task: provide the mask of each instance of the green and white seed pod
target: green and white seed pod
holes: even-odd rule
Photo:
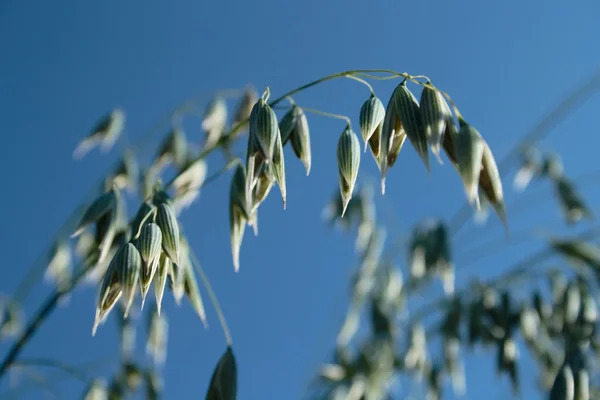
[[[277,138],[279,134],[279,128],[276,114],[263,98],[260,98],[253,107],[250,118],[250,135],[256,146],[256,150],[264,157],[266,165],[272,161]]]
[[[277,128],[277,132],[275,140],[274,150],[273,153],[272,164],[270,165],[267,164],[266,167],[272,167],[272,171],[276,181],[279,187],[283,203],[283,208],[286,209],[286,184],[285,167],[285,163],[282,143],[281,136],[279,132],[279,128]]]
[[[298,159],[300,159],[306,170],[306,175],[308,176],[310,172],[312,159],[311,154],[310,133],[307,119],[305,113],[300,107],[293,105],[291,110],[287,113],[292,113],[294,116],[294,123],[289,138],[293,150]],[[285,146],[286,142],[285,137],[281,132],[282,140],[282,146]]]
[[[99,292],[96,309],[95,318],[92,330],[92,336],[94,336],[99,325],[103,323],[110,312],[121,296],[122,294],[122,288],[119,279],[117,268],[118,261],[116,255],[115,255],[109,265],[102,282]]]
[[[359,123],[362,137],[364,141],[364,153],[369,145],[371,147],[371,151],[376,160],[378,159],[380,151],[381,141],[381,134],[385,117],[385,109],[380,99],[373,94],[363,103],[360,110]]]
[[[419,104],[420,107],[422,123],[425,135],[429,143],[432,152],[437,158],[439,163],[443,164],[440,154],[441,146],[448,118],[452,116],[450,109],[443,95],[438,91],[424,85]]]
[[[428,171],[430,170],[427,140],[423,126],[420,111],[419,104],[414,95],[407,87],[406,80],[399,84],[395,92],[394,100],[397,113],[406,134],[411,143],[424,163]]]
[[[385,183],[387,174],[392,165],[389,164],[389,161],[395,162],[398,156],[406,137],[397,110],[395,103],[396,92],[400,89],[398,85],[391,95],[386,108],[381,134],[381,141],[379,155],[377,159],[381,176],[381,188],[382,194],[385,194]]]
[[[156,222],[162,232],[162,245],[163,249],[168,256],[175,264],[179,263],[179,254],[180,250],[179,239],[179,226],[174,211],[170,205],[166,203],[160,203],[157,208]]]
[[[480,208],[479,193],[479,182],[485,146],[485,142],[478,131],[462,119],[459,119],[460,127],[460,131],[456,137],[455,146],[457,164],[458,170],[464,185],[467,198],[472,205],[478,209]]]
[[[245,191],[246,178],[243,166],[238,165],[233,175],[230,187],[229,206],[230,238],[234,268],[236,272],[239,270],[239,253],[248,217],[248,213],[244,210],[246,206]]]
[[[344,215],[353,192],[359,169],[360,163],[360,145],[358,137],[352,130],[349,124],[342,133],[338,141],[337,152],[337,159],[339,178],[340,191],[343,203],[342,216]]]
[[[493,206],[498,216],[507,230],[507,225],[504,201],[503,190],[500,174],[495,159],[489,146],[484,140],[484,147],[482,159],[482,169],[480,175],[485,191],[486,198]]]
[[[193,266],[190,263],[184,271],[184,292],[192,307],[206,327],[207,323],[205,310],[196,277]]]
[[[154,289],[156,301],[157,308],[157,312],[160,316],[162,301],[163,297],[169,272],[171,268],[172,262],[164,252],[162,252],[159,258],[157,270],[154,276]]]
[[[127,318],[135,295],[135,289],[139,282],[142,266],[142,258],[136,247],[130,242],[128,242],[117,251],[113,260],[117,273],[119,283],[123,293],[124,318]]]
[[[146,296],[158,266],[162,245],[162,232],[158,225],[154,223],[144,224],[139,237],[135,242],[143,261],[140,276],[140,280],[142,300],[141,306],[143,310]]]

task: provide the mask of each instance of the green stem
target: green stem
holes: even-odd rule
[[[359,82],[367,86],[370,91],[372,96],[375,96],[375,93],[373,87],[366,81],[354,75],[346,75],[345,77]]]
[[[302,109],[303,110],[314,114],[337,119],[344,120],[349,125],[347,126],[351,126],[351,121],[349,117],[342,115],[325,112],[316,109],[310,108],[301,107]]]

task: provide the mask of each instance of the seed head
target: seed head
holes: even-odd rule
[[[459,173],[464,184],[467,198],[472,205],[479,209],[480,205],[478,192],[479,188],[479,180],[481,172],[485,146],[485,142],[477,130],[460,119],[461,128],[456,138],[456,157]]]
[[[372,153],[376,160],[378,160],[381,143],[381,136],[385,114],[385,109],[380,99],[373,94],[365,101],[361,107],[360,111],[359,122],[361,132],[364,143],[364,151],[366,152],[368,146],[370,146]]]
[[[439,163],[443,164],[440,155],[441,145],[446,127],[447,119],[452,116],[450,109],[442,94],[438,91],[424,85],[420,100],[420,107],[422,123],[425,135],[429,143],[432,152],[437,158]]]
[[[121,109],[117,108],[101,119],[87,137],[81,141],[74,151],[74,158],[79,159],[83,158],[91,149],[99,145],[104,152],[109,151],[123,131],[125,123],[125,112]]]
[[[114,257],[116,272],[117,270],[117,278],[123,292],[124,317],[127,318],[135,295],[135,289],[139,281],[142,267],[142,258],[136,247],[130,242],[121,247],[121,248]]]
[[[88,206],[74,232],[71,237],[78,237],[88,225],[99,220],[103,216],[109,212],[116,211],[118,199],[118,189],[114,187],[108,191],[99,196],[95,201]]]
[[[173,208],[167,203],[160,203],[157,208],[156,222],[162,233],[162,245],[163,249],[168,256],[175,264],[179,264],[179,227]]]
[[[283,150],[282,142],[281,137],[278,130],[276,138],[275,143],[272,161],[272,165],[266,165],[266,167],[272,168],[273,174],[277,183],[279,187],[283,202],[283,208],[286,209],[286,187],[285,166]]]
[[[406,137],[397,109],[395,102],[396,92],[400,89],[397,85],[390,98],[386,107],[384,119],[382,127],[378,163],[381,175],[381,186],[382,194],[385,194],[385,182],[387,174],[392,165],[389,164],[389,161],[395,162],[398,156]]]
[[[344,215],[349,202],[352,196],[360,165],[360,144],[356,135],[348,125],[342,133],[338,141],[337,152],[337,162],[338,166],[340,190],[343,203],[342,216]]]
[[[100,289],[97,303],[95,319],[91,334],[94,336],[99,325],[103,323],[114,306],[122,295],[122,288],[119,280],[118,267],[118,260],[115,255],[109,265],[105,275],[104,276]]]
[[[140,276],[141,293],[142,297],[142,303],[141,307],[143,308],[146,296],[157,269],[160,258],[162,241],[162,234],[160,229],[156,223],[148,223],[143,226],[139,237],[135,242],[142,258],[142,266]]]
[[[250,137],[256,146],[252,149],[260,154],[267,165],[272,161],[276,143],[277,137],[280,136],[276,114],[268,104],[264,98],[260,98],[253,107],[250,118]]]
[[[226,350],[221,357],[213,372],[207,393],[206,399],[213,400],[235,400],[237,396],[237,364],[235,356],[231,347],[228,346]]]
[[[227,106],[225,100],[220,96],[215,96],[206,108],[204,118],[202,122],[202,128],[206,135],[205,147],[212,147],[219,141],[225,129],[227,121]]]
[[[427,145],[427,139],[423,125],[419,105],[413,93],[406,87],[406,81],[403,81],[395,91],[394,102],[400,121],[409,140],[424,163],[428,171],[430,170],[429,161],[429,155]]]
[[[236,272],[239,270],[239,254],[248,216],[246,209],[245,187],[246,179],[244,168],[240,165],[238,165],[233,175],[230,187],[229,208],[230,236],[234,268]]]
[[[232,126],[235,127],[239,124],[249,119],[253,106],[256,102],[258,98],[258,95],[255,88],[249,85],[248,85],[245,90],[242,98],[239,103],[233,118],[232,122]]]
[[[311,164],[311,157],[310,134],[309,128],[306,116],[303,110],[298,106],[293,104],[290,110],[284,115],[279,124],[283,147],[289,140],[296,156],[301,160],[305,167],[308,176],[310,172]]]
[[[158,263],[158,267],[156,272],[154,276],[154,288],[155,296],[156,300],[157,312],[160,316],[162,300],[164,295],[164,290],[166,286],[167,279],[171,268],[172,262],[164,252],[161,252]]]
[[[206,315],[205,310],[198,285],[193,266],[190,264],[185,268],[184,275],[184,292],[191,305],[194,310],[198,315],[206,328],[207,326]]]

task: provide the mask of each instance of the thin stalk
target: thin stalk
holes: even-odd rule
[[[9,367],[11,367],[18,356],[26,344],[37,331],[41,325],[53,311],[62,298],[74,288],[84,277],[89,268],[83,266],[74,277],[69,284],[62,288],[58,288],[51,294],[34,315],[25,329],[14,343],[3,360],[0,365],[0,380],[4,377]]]
[[[326,117],[343,120],[348,124],[346,125],[351,126],[351,122],[350,118],[344,115],[335,114],[326,112],[311,108],[308,108],[302,107],[303,110],[314,114],[319,115]]]
[[[372,96],[375,96],[375,93],[373,87],[366,81],[354,75],[346,75],[345,77],[359,82],[367,86],[370,91]]]

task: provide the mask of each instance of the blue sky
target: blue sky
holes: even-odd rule
[[[486,2],[471,0],[458,2],[354,0],[288,2],[269,0],[254,2],[120,2],[109,0],[99,3],[71,1],[43,2],[4,0],[0,6],[0,104],[4,149],[0,162],[4,188],[0,203],[0,247],[4,256],[0,291],[10,294],[71,211],[114,162],[123,146],[107,156],[94,152],[80,162],[72,159],[72,150],[102,114],[119,105],[127,112],[127,142],[139,140],[166,112],[194,95],[208,101],[212,91],[252,84],[261,91],[268,85],[274,97],[321,76],[354,68],[386,68],[426,75],[453,97],[466,119],[480,130],[499,159],[575,85],[600,67],[596,38],[600,37],[600,5],[592,0],[571,4],[554,0]],[[227,210],[229,176],[224,176],[202,192],[200,200],[182,216],[187,234],[219,297],[231,328],[239,369],[239,399],[299,399],[320,361],[327,360],[347,304],[349,278],[354,270],[353,237],[326,228],[319,216],[337,186],[335,147],[344,122],[309,115],[314,160],[310,177],[287,150],[288,208],[284,211],[275,190],[260,209],[260,236],[246,235],[241,249],[241,271],[236,275],[231,264]],[[379,218],[388,225],[388,238],[397,240],[427,215],[449,218],[464,201],[463,186],[452,167],[434,165],[428,177],[414,150],[406,146],[388,178],[386,197],[377,196]],[[225,346],[214,311],[209,307],[209,330],[205,330],[188,305],[177,308],[169,297],[165,308],[171,325],[167,364],[164,369],[166,399],[203,397],[211,372]],[[96,290],[89,287],[78,289],[67,307],[59,309],[25,350],[23,357],[56,357],[74,365],[97,360],[116,350],[116,319],[112,319],[91,337]],[[574,175],[595,170],[598,95],[554,130],[544,147],[562,151],[567,172]],[[326,83],[295,97],[300,105],[349,115],[358,133],[358,112],[369,91],[350,80]],[[469,398],[480,398],[494,386],[498,400],[509,396],[507,383],[496,384],[492,359],[476,358],[467,365]],[[490,277],[533,248],[529,245],[512,246],[500,256],[462,269],[457,258],[459,285],[472,276]],[[509,222],[515,231],[528,226],[563,227],[554,202],[542,195],[543,201]],[[456,240],[457,253],[464,252],[480,237],[502,238],[500,226],[495,220],[487,231],[469,225]],[[370,154],[363,156],[359,182],[377,181],[377,170]],[[48,286],[38,285],[24,304],[30,314],[48,293]],[[58,385],[64,398],[75,398],[82,388],[80,383],[66,380]],[[375,85],[378,95],[386,102],[395,84],[391,81]],[[198,142],[201,137],[198,119],[191,119],[187,134]],[[210,171],[220,170],[223,160],[219,154],[209,159]],[[533,376],[524,373],[525,394],[531,394]],[[583,191],[590,199],[600,194],[590,186]],[[505,180],[509,200],[515,197]],[[23,398],[40,398],[38,391]],[[112,364],[99,369],[106,374]]]

